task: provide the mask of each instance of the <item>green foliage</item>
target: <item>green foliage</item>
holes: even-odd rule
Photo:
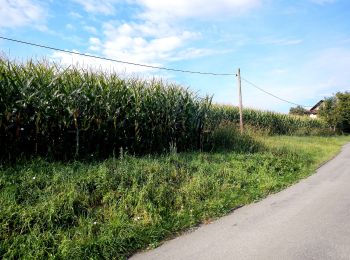
[[[172,234],[202,222],[207,222],[216,217],[224,215],[236,207],[258,200],[295,182],[311,173],[319,163],[334,154],[346,140],[345,138],[285,137],[263,137],[266,148],[255,153],[240,153],[229,151],[214,153],[185,153],[139,158],[124,155],[119,159],[111,159],[98,163],[84,163],[80,162],[64,163],[51,163],[39,159],[9,167],[0,166],[0,259],[112,259],[125,258],[140,249],[155,246],[164,238]]]
[[[308,111],[303,107],[299,105],[295,107],[291,107],[289,111],[289,114],[294,115],[300,116],[304,116],[308,114]]]
[[[241,134],[238,129],[237,125],[229,121],[222,121],[211,133],[210,131],[206,141],[205,144],[204,150],[209,151],[233,151],[241,153],[250,153],[259,151],[264,149],[264,147],[261,143],[257,141],[250,135],[246,133]]]
[[[337,102],[337,113],[339,117],[338,121],[339,127],[342,131],[350,133],[350,92],[340,93],[340,92],[336,94]]]
[[[210,104],[210,98],[200,98],[190,91],[174,84],[167,84],[159,80],[147,81],[133,78],[123,79],[112,73],[95,72],[74,67],[64,70],[55,65],[29,62],[25,64],[17,64],[0,58],[0,141],[2,148],[0,152],[0,158],[12,159],[24,155],[36,155],[47,156],[62,159],[97,157],[105,158],[122,150],[138,154],[169,151],[170,145],[176,146],[177,150],[182,151],[199,148],[199,143],[206,114]]]
[[[350,92],[343,92],[345,93],[338,92],[335,96],[325,99],[323,104],[320,109],[319,113],[322,118],[335,130],[337,129],[343,132],[350,133]]]
[[[222,146],[223,144],[214,145],[215,140],[208,140],[224,134],[217,131],[226,122],[236,123],[240,120],[237,107],[212,105],[209,97],[201,98],[187,89],[177,85],[163,82],[159,80],[144,80],[133,78],[124,79],[113,73],[96,72],[75,67],[64,69],[46,62],[18,64],[5,59],[0,59],[0,143],[2,148],[0,152],[0,161],[39,156],[61,160],[107,158],[121,151],[137,155],[167,152],[172,149],[179,151],[199,150]],[[325,124],[321,121],[258,110],[244,109],[244,122],[257,131],[261,130],[270,134],[309,134],[325,128]],[[234,140],[231,132],[229,139]]]
[[[335,97],[331,97],[329,98],[325,98],[323,103],[319,110],[319,114],[321,118],[322,118],[335,130],[337,123],[338,119],[336,113],[336,99]]]
[[[266,111],[262,111],[251,109],[243,109],[243,116],[245,124],[253,128],[257,131],[262,131],[269,134],[288,135],[292,135],[296,134],[301,135],[309,135],[313,133],[321,132],[327,129],[327,124],[323,121],[306,117],[294,116],[272,112]],[[208,116],[208,124],[206,128],[214,130],[221,122],[226,121],[237,123],[239,122],[239,111],[236,107],[220,105],[214,105],[210,110]]]

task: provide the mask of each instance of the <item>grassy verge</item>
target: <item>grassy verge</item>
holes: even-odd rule
[[[349,137],[281,137],[261,137],[266,148],[254,153],[243,153],[231,151],[210,153],[182,153],[163,156],[138,158],[126,156],[97,163],[52,163],[40,160],[0,168],[0,258],[16,259],[21,258],[51,258],[66,259],[89,258],[125,258],[140,249],[157,246],[161,240],[177,232],[225,214],[234,208],[262,198],[271,193],[276,192],[312,173],[321,162],[333,156],[345,142],[350,141]]]
[[[299,153],[303,153],[310,158],[313,163],[311,169],[315,170],[319,165],[335,156],[340,150],[343,144],[350,141],[350,136],[337,136],[323,137],[311,136],[307,137],[299,136],[271,136],[268,138],[260,138],[260,141],[264,142],[266,145],[272,149],[284,149],[291,152]]]

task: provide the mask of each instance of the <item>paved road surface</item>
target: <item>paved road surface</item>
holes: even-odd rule
[[[202,259],[314,259],[350,259],[350,144],[347,144],[337,157],[320,168],[316,174],[281,192],[270,196],[260,202],[243,207],[209,225],[204,225],[194,231],[167,242],[154,250],[134,255],[131,259]]]

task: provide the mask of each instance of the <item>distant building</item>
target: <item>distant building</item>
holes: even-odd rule
[[[318,113],[321,106],[324,102],[324,100],[321,100],[310,109],[309,114],[311,118],[316,118],[318,117]]]

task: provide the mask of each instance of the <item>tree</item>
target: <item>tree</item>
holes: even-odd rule
[[[339,92],[333,96],[329,98],[325,98],[324,103],[321,107],[319,111],[319,115],[335,130],[337,129],[343,132],[350,132],[350,92],[345,92],[343,93]]]
[[[347,132],[350,133],[350,92],[340,93],[339,91],[336,95],[337,101],[336,108],[336,112],[338,120],[338,126],[343,132]]]
[[[307,115],[307,113],[308,111],[304,108],[302,106],[298,105],[297,107],[291,107],[289,111],[289,114],[293,115],[297,115],[302,116]]]
[[[324,120],[325,120],[328,125],[335,131],[336,129],[338,118],[337,119],[336,106],[336,98],[335,96],[333,97],[325,98],[323,103],[319,110],[319,116]]]

